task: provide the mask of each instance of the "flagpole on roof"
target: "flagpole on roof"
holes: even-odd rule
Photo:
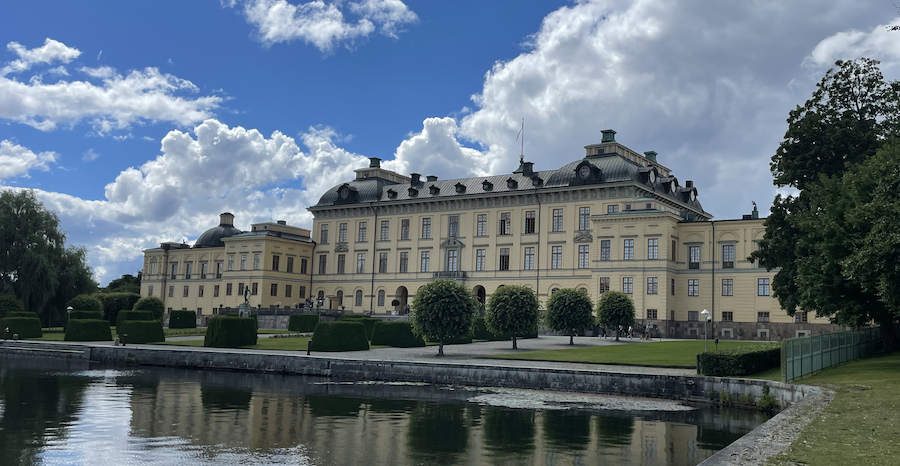
[[[516,139],[519,140],[520,135],[521,137],[521,142],[520,163],[525,161],[524,160],[524,119],[523,117],[521,128],[518,134]]]

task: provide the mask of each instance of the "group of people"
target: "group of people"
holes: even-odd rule
[[[635,328],[632,326],[628,326],[626,330],[623,325],[619,325],[618,330],[620,337],[634,338],[635,334]],[[616,335],[615,328],[611,331],[604,327],[601,326],[599,336],[605,338],[614,338]],[[643,340],[651,340],[651,335],[652,327],[650,324],[646,324],[643,328],[643,332],[640,337]],[[636,330],[641,330],[640,328]]]

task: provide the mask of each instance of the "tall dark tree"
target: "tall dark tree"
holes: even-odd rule
[[[141,276],[142,274],[139,270],[136,275],[124,274],[118,278],[110,281],[105,290],[107,292],[121,292],[140,293]]]

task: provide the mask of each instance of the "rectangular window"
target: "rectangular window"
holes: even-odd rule
[[[655,238],[650,238],[652,239],[648,239],[648,260],[658,260],[658,249],[659,245],[658,244],[659,240]]]
[[[688,296],[696,297],[699,296],[699,279],[688,279]]]
[[[219,297],[220,293],[220,285],[214,285],[214,293],[213,297]]]
[[[154,287],[151,285],[152,286],[148,286],[148,294],[149,296],[153,296]]]
[[[607,208],[607,212],[608,214],[617,213],[619,210],[619,206],[617,205],[608,205]]]
[[[326,260],[327,256],[325,255],[320,255],[319,258],[319,265],[318,272],[321,276],[322,275],[326,274]]]
[[[534,261],[535,247],[525,247],[525,253],[524,270],[534,270]]]
[[[770,296],[770,279],[766,278],[758,278],[758,296]]]
[[[724,322],[732,322],[733,320],[733,312],[731,311],[724,311],[721,316],[721,320]]]
[[[340,223],[339,226],[339,235],[338,242],[343,243],[347,242],[347,236],[348,224],[346,223]]]
[[[289,273],[293,273],[294,265],[294,258],[292,257],[287,257],[286,272]]]
[[[226,286],[226,296],[231,296],[233,291],[233,284],[231,283],[227,283]]]
[[[193,263],[190,263],[190,262],[185,264],[185,279],[191,279],[192,273]]]
[[[270,286],[270,296],[275,297],[277,297],[277,292],[278,286],[276,283],[272,283]]]
[[[623,247],[623,260],[634,260],[634,239],[625,239]]]
[[[579,230],[585,231],[586,230],[590,230],[590,207],[579,207]]]
[[[329,226],[326,224],[322,224],[320,227],[320,243],[323,244],[327,244],[328,242],[328,230]]]
[[[185,285],[183,288],[183,297],[188,297],[189,295],[189,286]]]
[[[421,261],[420,272],[430,272],[430,251],[421,251]]]
[[[247,255],[245,254],[241,254],[240,257],[240,270],[246,270],[247,268]]]
[[[552,210],[552,231],[559,232],[563,231],[563,209],[558,208]]]
[[[487,235],[487,214],[477,214],[477,221],[476,236],[482,237]]]
[[[365,253],[358,253],[357,256],[356,273],[365,273]]]
[[[459,236],[459,215],[450,215],[448,225],[448,237],[454,238]]]
[[[408,271],[408,263],[409,259],[408,252],[401,252],[400,255],[399,273],[407,273]]]
[[[653,295],[658,294],[658,277],[647,277],[647,294]]]
[[[770,318],[769,312],[758,312],[758,322],[769,322],[769,318]]]
[[[245,288],[244,283],[238,283],[238,295],[243,297]]]
[[[360,222],[358,226],[358,242],[366,242],[367,240],[367,222]]]
[[[380,306],[384,306],[385,304],[385,291],[383,290],[379,290],[378,292],[377,305]]]
[[[700,269],[700,246],[689,246],[689,269]]]
[[[647,317],[645,317],[649,320],[654,320],[658,319],[658,311],[655,309],[647,309]]]
[[[691,321],[699,321],[699,311],[688,311],[688,320]]]
[[[223,274],[223,265],[221,262],[217,262],[216,265],[216,279],[221,279]]]
[[[562,262],[563,246],[552,246],[551,251],[551,269],[562,269]]]
[[[229,271],[233,271],[234,269],[235,256],[233,255],[229,255],[227,261],[227,270]]]
[[[207,278],[208,268],[208,263],[202,263],[201,266],[201,274],[200,278],[202,279],[206,279]]]
[[[525,216],[524,234],[531,234],[536,232],[536,218],[535,211],[526,211]]]
[[[431,218],[423,218],[422,221],[422,239],[430,239],[431,237]]]
[[[258,293],[258,283],[255,282],[251,284],[251,295],[256,296]]]
[[[304,299],[306,298],[306,287],[304,286],[300,286],[299,289],[299,298]]]
[[[382,253],[379,253],[379,273],[387,273],[388,259],[388,253],[384,252],[380,252]]]
[[[807,323],[808,321],[808,316],[807,312],[796,312],[794,316],[795,318],[795,323]]]
[[[676,240],[672,240],[671,243],[671,260],[674,262],[678,261],[677,260],[677,244]]]
[[[589,259],[589,245],[578,245],[578,269],[586,269],[590,268]]]
[[[337,272],[338,274],[342,274],[346,273],[345,269],[346,265],[346,259],[345,254],[338,254],[337,257]]]
[[[503,271],[504,270],[509,270],[509,265],[510,259],[509,252],[509,248],[500,248],[500,257],[499,270]]]
[[[459,271],[458,264],[458,260],[459,260],[458,256],[459,250],[447,250],[447,258],[446,271]]]
[[[199,285],[198,288],[198,297],[204,297],[204,285]]]
[[[259,270],[260,268],[260,254],[254,254],[253,263],[253,270]]]
[[[500,214],[499,226],[499,230],[498,235],[511,235],[511,213],[505,212]]]
[[[279,271],[280,265],[280,256],[276,255],[273,255],[272,260],[272,271]]]
[[[675,279],[671,279],[670,286],[670,294],[675,297],[676,293]]]
[[[355,306],[362,306],[363,304],[363,294],[361,290],[358,290],[355,295]]]
[[[601,240],[600,259],[602,261],[607,261],[611,260],[611,240]]]
[[[169,298],[174,297],[174,286],[169,286],[168,295]]]
[[[476,258],[475,271],[484,271],[486,263],[486,249],[476,249]]]
[[[733,279],[722,279],[722,296],[733,296]]]
[[[156,275],[157,273],[157,261],[156,263],[155,261],[150,263],[150,274],[152,275]]]
[[[735,261],[735,245],[723,245],[722,250],[722,269],[733,269]]]
[[[401,221],[400,240],[410,240],[410,219],[402,219]]]
[[[610,278],[608,277],[600,277],[599,287],[599,291],[601,294],[610,290]]]
[[[285,294],[284,296],[289,298],[292,297],[292,285],[285,285]]]
[[[388,241],[389,239],[389,221],[385,220],[383,220],[382,222],[381,220],[380,231],[380,241]]]
[[[623,277],[623,292],[627,294],[633,294],[633,277]]]
[[[300,273],[303,274],[307,274],[307,271],[308,261],[306,258],[302,258],[301,261]]]

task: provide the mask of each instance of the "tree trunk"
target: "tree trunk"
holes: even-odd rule
[[[444,355],[443,350],[444,340],[442,336],[439,341],[439,349],[438,356],[442,356]]]
[[[514,334],[512,337],[512,349],[517,349],[517,342],[516,337]]]
[[[616,334],[615,341],[619,341],[619,330],[620,329],[616,328]]]
[[[574,340],[575,330],[573,329],[570,335],[570,345],[574,345]]]

